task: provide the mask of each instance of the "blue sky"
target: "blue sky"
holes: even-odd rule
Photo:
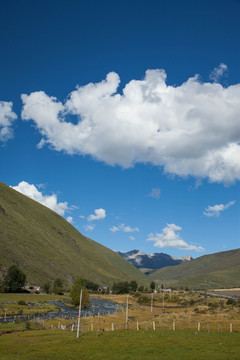
[[[136,249],[149,253],[164,252],[176,256],[190,255],[194,257],[239,247],[240,114],[240,25],[239,20],[240,2],[236,0],[222,1],[124,1],[27,1],[10,1],[1,3],[0,24],[1,40],[0,75],[0,143],[1,181],[13,187],[56,211],[75,226],[83,234],[114,250],[126,251]]]

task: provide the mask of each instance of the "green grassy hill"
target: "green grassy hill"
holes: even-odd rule
[[[57,278],[62,278],[66,286],[71,286],[72,282],[79,276],[102,285],[110,285],[114,282],[126,280],[135,280],[140,284],[149,284],[149,279],[132,265],[115,252],[84,236],[80,233],[64,219],[56,213],[35,201],[14,190],[0,182],[0,275],[5,273],[7,269],[10,265],[15,264],[21,268],[27,276],[27,282],[37,285],[42,285],[48,281],[52,281]]]
[[[189,286],[187,287],[195,289],[202,288],[236,287],[240,287],[240,248],[235,250],[228,251],[202,256],[189,262],[174,266],[164,268],[154,271],[149,274],[149,277],[156,282],[165,286],[184,287]]]

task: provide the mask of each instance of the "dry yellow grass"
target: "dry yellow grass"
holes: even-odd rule
[[[200,331],[219,332],[229,332],[231,325],[234,332],[240,332],[240,308],[238,303],[236,306],[226,305],[226,300],[214,298],[203,299],[204,297],[194,293],[174,292],[172,296],[173,301],[168,300],[165,304],[165,308],[162,307],[161,294],[154,294],[156,301],[151,312],[151,306],[138,305],[135,298],[129,294],[128,298],[129,307],[128,310],[128,321],[126,321],[126,295],[97,295],[97,297],[103,298],[123,305],[119,307],[118,313],[101,316],[94,316],[81,318],[81,331],[106,331],[126,329],[136,329],[138,324],[141,329],[151,329],[155,326],[156,329],[171,330],[185,330],[198,331],[200,325]],[[193,304],[193,306],[183,307],[177,307],[176,300],[180,302],[188,302],[192,300],[197,301],[201,300],[201,302]],[[61,324],[66,325],[69,329],[74,323],[76,330],[77,319],[73,320],[60,320]],[[58,327],[59,321],[57,320],[45,321],[45,325],[49,328],[54,327]],[[175,305],[175,308],[171,307]]]

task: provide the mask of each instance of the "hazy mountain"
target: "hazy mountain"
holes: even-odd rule
[[[184,262],[192,260],[192,257],[188,255],[182,257],[176,258],[164,253],[160,253],[146,254],[138,250],[133,250],[128,252],[122,253],[124,252],[119,252],[117,253],[136,267],[136,268],[141,269],[148,269],[145,271],[149,271],[152,269],[159,269],[164,267],[178,265]]]

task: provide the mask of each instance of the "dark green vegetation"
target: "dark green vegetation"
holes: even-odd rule
[[[116,283],[113,284],[112,288],[112,292],[115,294],[128,294],[130,292],[136,292],[138,285],[136,281],[134,280],[133,280],[129,282],[127,281],[123,281]]]
[[[81,308],[84,308],[88,306],[89,304],[89,295],[87,289],[84,288],[84,280],[81,278],[79,278],[75,280],[75,281],[72,288],[71,293],[72,304],[76,306],[79,305],[80,301],[80,297],[79,295],[82,289],[82,295]]]
[[[0,252],[1,256],[0,273],[0,280],[5,275],[9,266],[15,264],[26,274],[28,283],[42,286],[48,281],[52,283],[55,279],[59,278],[63,280],[65,287],[70,287],[76,278],[80,276],[88,280],[101,285],[112,285],[114,282],[135,280],[139,283],[148,284],[148,278],[139,271],[120,256],[111,250],[84,236],[59,215],[44,206],[14,190],[0,182]]]
[[[16,359],[23,360],[40,360],[44,359],[53,360],[99,359],[110,360],[136,359],[143,360],[179,359],[180,360],[204,360],[208,359],[227,360],[238,360],[240,352],[240,335],[237,333],[228,334],[220,333],[197,333],[173,331],[129,331],[105,332],[101,336],[97,337],[95,332],[83,334],[76,340],[76,333],[65,331],[40,331],[28,331],[3,335],[0,338],[0,349],[1,359],[8,360],[12,360]]]
[[[11,265],[13,266],[10,266],[7,272],[7,274],[4,280],[3,287],[5,292],[9,292],[13,293],[16,292],[20,292],[24,286],[26,281],[26,275],[19,269],[18,269],[16,265]]]
[[[188,287],[194,289],[206,288],[239,287],[240,285],[240,280],[239,276],[240,272],[240,249],[232,250],[203,256],[191,261],[172,267],[168,267],[154,271],[149,275],[151,279],[165,286],[184,287],[182,288]]]

